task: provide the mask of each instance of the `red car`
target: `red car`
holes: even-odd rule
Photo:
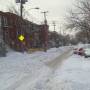
[[[74,54],[83,55],[84,55],[84,49],[82,48],[75,48],[74,50]]]
[[[78,52],[78,55],[84,55],[84,49],[82,48],[80,48]]]

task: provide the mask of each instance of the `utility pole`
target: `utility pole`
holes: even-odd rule
[[[44,51],[46,52],[47,51],[48,43],[48,28],[47,23],[46,14],[49,12],[47,11],[44,11],[40,13],[43,13],[44,17],[44,25],[45,23],[44,28],[44,35],[45,33],[44,40]]]
[[[46,13],[47,15],[48,11],[47,11],[43,11],[45,12],[40,12],[44,14],[44,24],[47,25]]]
[[[61,29],[61,24],[60,27],[60,34],[62,34]]]
[[[22,18],[23,8],[23,4],[24,4],[29,0],[16,0],[16,3],[20,3],[20,15]]]
[[[56,24],[54,20],[53,23],[52,22],[54,29],[54,37],[53,35],[55,45],[56,47],[56,31],[55,33],[56,29]]]
[[[23,17],[23,4],[24,4],[29,0],[16,0],[16,3],[20,3],[20,15],[22,19]],[[21,41],[21,47],[23,53],[24,51],[24,44],[22,39]],[[22,37],[21,38],[21,39],[25,37],[24,36],[22,31],[21,29],[20,34],[18,38]]]
[[[53,21],[54,31],[56,31],[56,25],[55,21]]]
[[[27,1],[28,3],[28,0],[16,0],[16,3],[20,3],[20,15],[22,18],[23,8],[23,3],[24,5]]]
[[[20,5],[20,13],[21,19],[23,16],[22,15],[23,9],[23,5],[22,0],[21,0]]]

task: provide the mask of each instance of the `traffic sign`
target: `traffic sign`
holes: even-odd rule
[[[25,39],[24,35],[21,35],[17,38],[21,41],[23,41]]]

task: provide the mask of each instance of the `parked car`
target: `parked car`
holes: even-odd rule
[[[86,58],[90,57],[90,48],[86,48],[88,49],[85,49],[84,56]]]
[[[74,48],[73,50],[75,51],[72,53],[77,54],[78,54],[78,48]]]
[[[78,52],[78,56],[79,55],[83,56],[85,51],[84,50],[83,48],[79,48]]]
[[[74,54],[83,55],[84,55],[84,49],[82,48],[75,48],[74,50]]]

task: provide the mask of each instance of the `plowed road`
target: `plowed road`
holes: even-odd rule
[[[46,63],[47,66],[53,69],[59,68],[57,67],[59,66],[60,67],[61,66],[63,61],[70,57],[72,54],[72,49],[73,48],[69,49],[65,52],[64,52],[58,57],[53,60]]]

